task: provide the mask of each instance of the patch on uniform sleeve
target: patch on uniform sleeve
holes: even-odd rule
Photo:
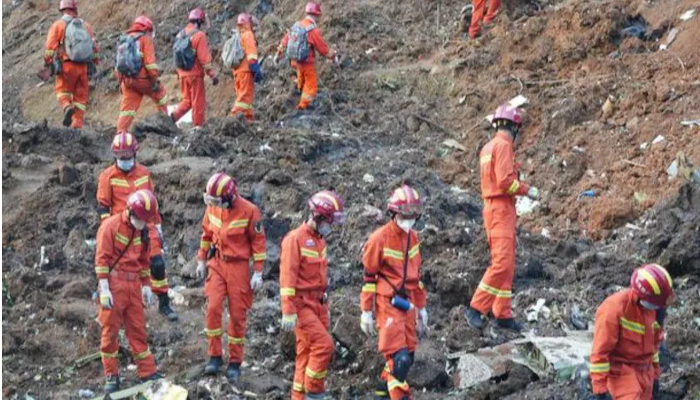
[[[305,243],[305,246],[310,247],[316,246],[315,245],[315,243],[313,239],[307,239]]]
[[[261,233],[263,232],[263,223],[260,219],[259,221],[257,221],[254,228],[256,232],[260,234]]]

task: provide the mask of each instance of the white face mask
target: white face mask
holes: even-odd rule
[[[132,159],[121,160],[123,159],[117,159],[116,163],[118,168],[123,171],[130,171],[133,167],[135,162],[134,158],[130,158]]]
[[[130,217],[130,222],[135,229],[137,230],[141,230],[145,228],[146,224],[146,222],[142,221],[139,219],[133,216]]]
[[[645,308],[649,310],[657,310],[661,308],[661,307],[655,305],[643,300],[640,300],[640,305]]]
[[[326,222],[322,222],[317,225],[317,231],[320,235],[325,237],[326,236],[330,234],[332,230],[331,225]]]
[[[409,232],[414,225],[416,221],[415,219],[397,219],[397,223],[400,228],[407,233]]]

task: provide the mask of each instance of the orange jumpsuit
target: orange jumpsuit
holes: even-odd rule
[[[127,32],[130,36],[135,37],[142,35],[137,39],[142,55],[142,59],[143,65],[137,76],[133,77],[134,78],[122,76],[117,72],[117,76],[120,82],[121,96],[120,112],[117,122],[117,132],[128,131],[132,122],[135,117],[144,95],[150,97],[156,104],[159,111],[167,114],[167,104],[168,98],[164,85],[159,85],[158,91],[153,91],[153,84],[159,80],[159,67],[156,62],[156,54],[154,42],[151,36],[147,33],[143,31],[143,26],[139,24],[134,24]]]
[[[198,260],[205,260],[212,245],[216,248],[216,255],[208,261],[208,274],[205,285],[205,294],[208,298],[206,313],[206,333],[208,340],[208,354],[212,357],[222,357],[222,317],[224,300],[228,299],[229,316],[228,337],[229,363],[242,364],[244,349],[247,312],[252,305],[253,294],[250,285],[250,261],[252,257],[254,271],[262,273],[266,257],[266,239],[259,209],[252,203],[238,196],[230,210],[208,205],[202,223],[203,230],[198,256]]]
[[[102,328],[100,349],[105,376],[118,375],[118,363],[116,358],[119,350],[119,330],[123,325],[138,371],[139,377],[144,378],[156,373],[154,357],[148,349],[145,318],[141,292],[142,285],[149,285],[149,250],[146,242],[149,232],[135,230],[128,221],[128,213],[125,211],[109,217],[101,224],[97,234],[97,245],[95,257],[95,270],[98,280],[108,279],[110,291],[113,297],[113,305],[111,309],[99,308],[98,320]],[[150,225],[149,230],[154,229]]]
[[[60,107],[64,111],[71,106],[75,108],[70,127],[77,129],[82,128],[84,115],[87,108],[89,92],[88,81],[88,63],[76,63],[69,60],[63,45],[66,27],[68,22],[62,17],[50,27],[46,43],[44,58],[45,64],[50,65],[57,56],[62,65],[62,72],[56,75],[55,92]],[[93,63],[98,66],[100,62],[99,48],[94,38],[94,33],[90,24],[85,21],[85,27],[93,38]],[[77,18],[77,14],[72,10],[64,10],[64,17],[70,17]]]
[[[196,59],[194,67],[190,70],[177,69],[182,100],[177,106],[173,113],[174,120],[177,121],[191,109],[193,125],[198,126],[203,126],[205,118],[206,99],[205,95],[204,78],[205,73],[211,77],[217,76],[217,72],[212,65],[212,57],[209,50],[206,34],[202,31],[198,31],[190,37],[192,47],[196,53]],[[193,30],[197,29],[194,24],[190,23],[185,27],[185,32],[189,34]]]
[[[327,248],[325,240],[311,227],[305,223],[288,233],[284,238],[281,246],[280,275],[281,308],[284,315],[297,315],[297,323],[295,328],[296,342],[296,355],[295,370],[291,400],[304,400],[305,392],[322,394],[325,390],[325,380],[327,376],[327,368],[334,351],[334,343],[329,332],[329,316],[325,293],[327,285]]]
[[[507,132],[498,131],[495,137],[485,145],[480,154],[480,172],[482,196],[484,200],[483,218],[491,255],[491,264],[482,279],[471,302],[470,306],[485,315],[492,310],[496,319],[512,318],[511,308],[512,284],[515,269],[516,223],[515,195],[527,195],[529,186],[518,180],[518,168],[514,161],[513,140]]]
[[[136,162],[130,172],[125,172],[113,165],[108,168],[101,173],[98,180],[97,193],[98,213],[103,223],[111,215],[119,214],[127,208],[127,201],[129,196],[138,190],[145,189],[155,193],[153,182],[148,169],[142,165]],[[154,257],[162,254],[162,244],[157,228],[149,229],[149,256]],[[151,276],[151,284],[153,293],[158,294],[168,293],[168,279],[163,270],[163,276]],[[162,223],[160,214],[156,215],[154,225]]]
[[[639,305],[639,299],[629,288],[609,296],[599,307],[596,313],[595,329],[589,368],[592,384],[593,393],[598,394],[609,392],[613,400],[652,400],[653,381],[659,377],[659,347],[663,337],[663,329],[656,320],[656,311],[646,309]]]
[[[420,243],[417,233],[412,229],[408,235],[392,220],[371,234],[363,248],[364,282],[361,295],[361,311],[372,311],[376,309],[376,323],[379,330],[379,350],[385,356],[386,365],[381,377],[387,384],[391,400],[399,400],[406,396],[411,397],[409,384],[392,376],[393,364],[393,355],[404,348],[412,354],[417,347],[416,322],[416,310],[426,306],[426,293],[421,280],[421,270],[422,260],[420,252]],[[391,305],[391,299],[403,284],[408,299],[415,307],[408,311],[402,311]]]
[[[297,69],[297,87],[302,92],[300,100],[297,107],[302,110],[307,108],[312,104],[316,97],[318,90],[318,82],[315,64],[315,52],[319,53],[323,56],[332,60],[336,53],[330,49],[323,38],[319,29],[315,27],[308,32],[307,37],[310,47],[308,56],[306,60],[299,62],[292,60],[291,65]],[[289,39],[289,33],[287,33],[282,40],[277,52],[285,53]],[[312,17],[306,17],[305,19],[299,22],[304,29],[316,24]]]
[[[476,37],[480,31],[479,22],[483,19],[483,24],[488,24],[494,20],[499,10],[501,4],[501,0],[489,0],[489,6],[488,11],[484,17],[485,11],[486,0],[472,0],[473,8],[471,23],[469,29],[469,35],[472,39]]]
[[[243,113],[248,121],[254,121],[253,106],[255,91],[254,75],[250,68],[250,62],[257,62],[258,58],[256,40],[253,32],[249,26],[239,26],[241,41],[245,56],[238,67],[232,69],[233,76],[235,85],[236,99],[234,106],[231,110],[230,115],[235,116],[236,114]]]

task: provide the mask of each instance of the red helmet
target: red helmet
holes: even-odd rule
[[[240,14],[239,14],[237,18],[237,25],[253,24],[253,18],[250,13],[244,12]]]
[[[417,218],[422,213],[422,201],[419,194],[416,190],[405,184],[403,184],[400,188],[396,189],[391,196],[387,205],[387,210],[391,212],[396,213],[409,218]]]
[[[640,299],[662,308],[667,306],[673,298],[673,283],[670,275],[665,268],[657,264],[645,264],[634,271],[631,280],[631,287],[634,292]]]
[[[63,11],[65,9],[72,9],[77,10],[77,1],[75,0],[60,0],[59,5],[59,11]]]
[[[131,133],[127,132],[121,132],[114,136],[112,144],[111,149],[116,158],[130,158],[134,157],[138,148],[138,143],[135,137]]]
[[[205,21],[206,18],[203,10],[199,8],[194,8],[196,9],[191,10],[188,17],[188,21]]]
[[[508,124],[515,124],[515,126],[519,128],[522,122],[521,110],[506,103],[500,105],[494,114],[492,123],[497,127],[501,126],[498,121],[502,121]]]
[[[158,204],[155,196],[150,190],[142,189],[144,190],[139,190],[130,195],[127,201],[127,207],[140,221],[148,222],[155,218],[158,212]]]
[[[311,1],[306,4],[305,9],[305,13],[308,14],[312,15],[319,16],[323,13],[321,13],[321,8],[319,4],[313,1]]]
[[[140,15],[142,16],[138,16],[134,21],[134,24],[139,24],[143,26],[146,30],[147,31],[153,31],[153,24],[151,20],[147,17],[144,15]]]
[[[345,223],[344,204],[343,200],[332,190],[324,190],[313,195],[308,202],[309,207],[315,217],[320,216],[333,225]]]
[[[235,179],[222,172],[217,172],[208,181],[204,196],[204,200],[207,205],[221,206],[224,203],[231,203],[237,194],[237,187]]]

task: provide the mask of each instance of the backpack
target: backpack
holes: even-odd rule
[[[308,33],[316,27],[316,25],[312,24],[304,29],[298,21],[289,31],[289,38],[286,51],[286,57],[291,60],[300,61],[305,61],[308,57],[311,50],[308,40]]]
[[[245,56],[245,52],[242,46],[241,37],[239,30],[233,30],[233,35],[225,43],[222,52],[222,60],[224,65],[228,68],[234,68],[238,67],[241,63]]]
[[[140,33],[135,36],[124,34],[120,35],[117,46],[116,57],[116,68],[120,74],[130,77],[134,77],[138,75],[143,65],[143,56],[140,50],[140,43],[138,39],[145,34]]]
[[[64,20],[67,22],[63,42],[66,54],[71,61],[81,63],[86,63],[91,61],[93,57],[93,53],[94,43],[92,37],[85,26],[84,21],[78,18],[73,18],[68,16],[64,16]]]
[[[195,29],[188,33],[184,29],[179,32],[174,41],[173,48],[175,64],[177,68],[185,70],[190,70],[194,67],[196,59],[196,53],[193,47],[192,48],[191,37],[199,31]]]

